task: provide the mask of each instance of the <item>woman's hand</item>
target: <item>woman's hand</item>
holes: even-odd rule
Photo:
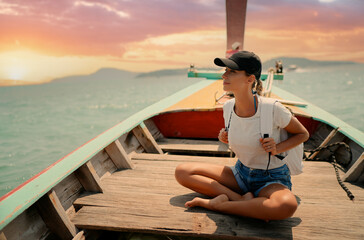
[[[228,132],[224,130],[226,129],[222,128],[219,133],[218,139],[222,142],[228,144]]]
[[[271,152],[272,155],[274,155],[278,154],[277,150],[277,146],[273,138],[260,138],[260,143],[261,141],[262,146],[266,152]]]

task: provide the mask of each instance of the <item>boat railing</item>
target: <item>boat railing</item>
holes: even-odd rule
[[[273,83],[274,77],[274,72],[273,70],[269,70],[268,75],[267,73],[267,78],[265,82],[265,86],[263,90],[263,96],[268,97],[270,97]]]
[[[188,77],[191,78],[204,78],[210,80],[217,80],[222,79],[223,71],[224,70],[216,71],[213,70],[209,71],[206,70],[202,71],[197,70],[192,64],[188,72]],[[284,79],[284,75],[282,74],[278,74],[273,72],[272,77],[273,80],[282,80]],[[265,81],[267,80],[269,76],[269,72],[266,74],[261,74],[261,78],[259,78],[263,81]]]

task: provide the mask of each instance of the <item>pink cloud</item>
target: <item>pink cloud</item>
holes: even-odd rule
[[[225,29],[225,2],[221,0],[193,0],[175,1],[157,0],[131,1],[95,0],[91,1],[79,0],[46,1],[34,0],[2,0],[0,4],[0,51],[24,48],[28,48],[52,55],[82,55],[89,56],[110,55],[117,58],[122,56],[125,51],[125,46],[134,42],[139,42],[151,37],[202,30]],[[248,10],[246,28],[247,36],[257,30],[269,33],[271,37],[278,37],[274,40],[261,38],[254,36],[246,40],[249,46],[264,49],[274,42],[276,52],[285,52],[284,44],[292,51],[297,52],[307,49],[318,52],[319,48],[309,47],[312,40],[333,52],[339,47],[347,51],[356,51],[360,48],[363,37],[362,29],[364,25],[364,18],[362,12],[364,8],[364,2],[355,0],[337,1],[324,3],[317,0],[255,0],[248,2]],[[344,40],[340,39],[338,32],[343,32]],[[249,43],[252,39],[256,40],[254,44]],[[284,42],[279,37],[285,38]]]
[[[225,22],[217,23],[215,18],[220,15],[216,8],[204,6],[193,1],[120,1],[103,1],[8,1],[8,7],[18,14],[0,14],[0,22],[5,23],[1,28],[2,33],[0,50],[3,50],[20,47],[13,44],[17,40],[24,47],[40,49],[51,54],[62,55],[100,55],[107,54],[120,56],[123,50],[122,45],[134,41],[140,41],[150,36],[156,36],[200,29],[222,27]]]
[[[338,0],[328,3],[321,3],[317,0],[307,0],[303,1],[297,0],[256,0],[254,1],[249,1],[248,6],[247,23],[249,27],[265,29],[265,28],[274,29],[290,29],[288,30],[300,29],[327,31],[335,31],[352,29],[363,26],[364,22],[364,17],[361,10],[364,9],[364,1],[348,0],[342,1]]]

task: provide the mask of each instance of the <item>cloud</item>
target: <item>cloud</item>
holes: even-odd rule
[[[364,2],[355,0],[337,1],[327,4],[320,3],[318,0],[297,1],[299,0],[274,0],[270,1],[264,0],[260,0],[256,1],[250,1],[248,5],[247,23],[249,27],[264,29],[288,29],[293,31],[297,29],[302,30],[307,29],[311,30],[330,31],[335,31],[353,29],[364,25],[364,18],[361,10],[364,6]]]
[[[74,1],[74,6],[79,7],[77,6],[93,7],[97,7],[106,10],[106,11],[114,13],[118,16],[122,18],[129,18],[130,16],[129,14],[123,11],[118,10],[114,8],[107,4],[103,3],[95,3],[83,1],[76,1],[75,3]]]
[[[149,56],[144,61],[153,57],[164,59],[168,56],[174,56],[188,52],[193,55],[198,51],[204,51],[197,58],[201,59],[201,63],[209,56],[217,55],[225,46],[225,2],[221,0],[146,0],[142,1],[84,0],[43,1],[33,0],[24,1],[18,0],[1,0],[0,5],[0,52],[14,50],[28,49],[52,56],[108,56],[119,61],[127,59],[134,62],[139,56]],[[263,52],[268,55],[281,54],[311,54],[317,56],[321,48],[323,55],[334,56],[335,51],[339,52],[350,51],[360,52],[363,35],[364,17],[362,13],[364,2],[355,0],[323,2],[318,0],[256,0],[248,2],[248,6],[245,47]],[[203,38],[197,34],[220,32],[216,40]],[[183,58],[175,61],[182,64]],[[217,47],[217,42],[223,44]]]
[[[217,54],[223,55],[225,44],[225,31],[221,30],[212,30],[208,31],[197,31],[186,33],[180,33],[154,37],[151,37],[142,41],[130,43],[125,46],[125,52],[121,58],[114,60],[123,61],[137,61],[147,63],[149,63],[157,61],[166,62],[177,67],[186,66],[196,61],[204,66],[212,65],[212,59],[218,56]]]
[[[328,3],[334,2],[336,0],[319,0],[319,2]]]
[[[297,0],[258,0],[248,2],[248,8],[246,30],[245,47],[256,50],[267,58],[277,56],[302,56],[316,59],[351,60],[348,53],[358,52],[362,52],[362,42],[364,38],[364,17],[361,10],[364,6],[364,2],[352,0],[342,1],[335,1],[328,3],[323,3],[316,0],[299,1]],[[355,60],[362,59],[359,61],[364,61],[364,55],[360,58],[356,53]]]
[[[222,28],[224,24],[224,17],[216,3],[209,6],[191,0],[187,1],[167,1],[163,0],[135,1],[110,1],[106,0],[92,1],[71,0],[57,1],[30,1],[8,0],[1,4],[6,7],[0,16],[0,23],[8,23],[1,25],[2,33],[0,37],[0,51],[17,50],[20,46],[13,43],[16,41],[20,42],[22,47],[57,56],[70,55],[83,55],[87,56],[102,55],[108,55],[121,56],[125,51],[123,46],[129,43],[141,41],[150,37],[197,30]]]

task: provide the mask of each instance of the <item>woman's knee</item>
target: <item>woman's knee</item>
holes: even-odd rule
[[[182,184],[188,177],[189,176],[190,176],[192,172],[192,168],[193,166],[189,163],[183,163],[179,165],[178,165],[175,170],[175,177],[178,182]]]
[[[283,219],[291,217],[294,214],[298,207],[298,204],[296,199],[294,195],[292,194],[288,194],[286,195],[281,197],[278,201],[279,208],[278,210]]]

